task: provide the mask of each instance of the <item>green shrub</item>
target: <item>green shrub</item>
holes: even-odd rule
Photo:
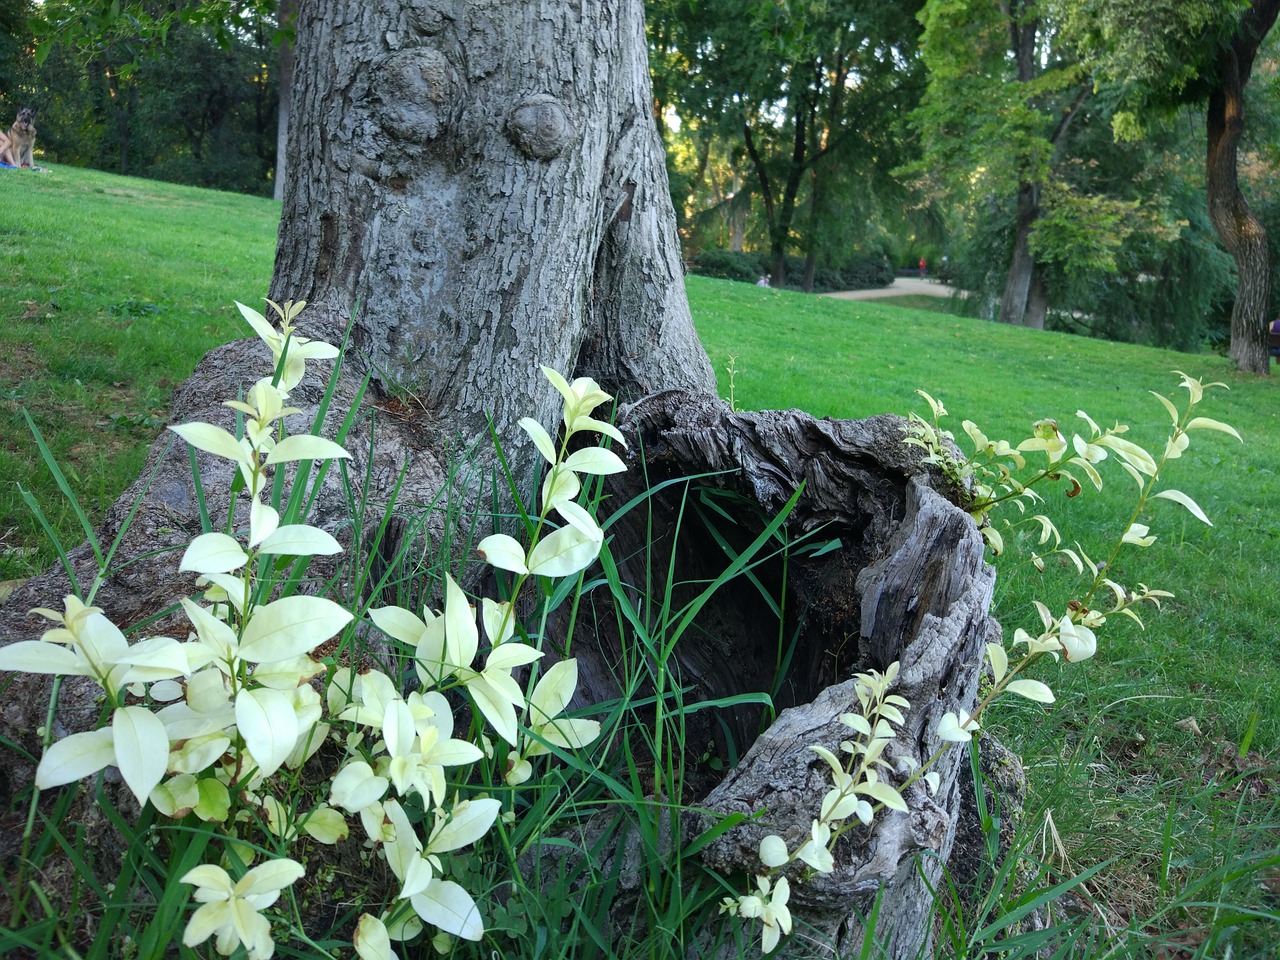
[[[691,271],[697,275],[754,283],[762,276],[767,276],[769,272],[768,259],[766,255],[727,250],[704,250],[691,261]]]

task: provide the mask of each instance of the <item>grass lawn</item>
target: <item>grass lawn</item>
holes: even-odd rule
[[[76,524],[35,452],[21,410],[27,409],[66,471],[79,499],[89,510],[101,513],[140,471],[148,443],[164,423],[169,396],[209,348],[244,334],[243,322],[231,301],[260,302],[267,289],[280,206],[273,201],[56,167],[46,174],[6,170],[0,178],[0,263],[0,478],[0,581],[28,575],[54,560],[23,502],[17,486],[33,492],[58,529],[71,538]]]
[[[1209,394],[1198,413],[1236,426],[1246,442],[1198,430],[1187,457],[1173,464],[1167,482],[1195,499],[1215,523],[1209,528],[1164,500],[1141,521],[1159,538],[1153,548],[1123,552],[1114,578],[1171,590],[1178,596],[1147,616],[1146,632],[1123,620],[1100,631],[1100,654],[1086,665],[1043,671],[1062,702],[1050,711],[1030,703],[1002,707],[989,724],[1020,751],[1032,769],[1029,832],[1036,853],[1069,873],[1115,857],[1086,891],[1109,924],[1146,930],[1190,946],[1165,957],[1220,956],[1226,942],[1240,955],[1265,955],[1279,941],[1280,817],[1275,759],[1280,751],[1280,382],[1237,375],[1225,360],[1002,326],[886,301],[841,301],[690,277],[689,294],[698,328],[719,375],[721,391],[743,409],[799,407],[820,416],[855,417],[885,412],[927,411],[915,391],[923,388],[946,404],[956,422],[971,417],[993,438],[1022,440],[1034,419],[1054,416],[1065,430],[1084,429],[1074,415],[1082,407],[1100,424],[1130,423],[1135,441],[1162,450],[1169,419],[1149,390],[1182,403],[1174,369],[1231,386]],[[53,560],[18,492],[29,489],[67,541],[78,541],[76,525],[35,453],[21,412],[26,409],[46,437],[86,507],[98,515],[138,472],[147,444],[164,422],[168,396],[208,348],[244,333],[231,301],[257,302],[267,291],[279,206],[269,201],[67,169],[41,175],[9,172],[0,181],[0,428],[0,581],[26,576]],[[1121,471],[1105,471],[1106,488],[1071,500],[1050,492],[1047,510],[1087,553],[1100,555],[1128,519],[1134,487]],[[1008,633],[1035,625],[1033,598],[1061,611],[1077,586],[1073,570],[1055,561],[1040,575],[1010,552],[995,611]]]

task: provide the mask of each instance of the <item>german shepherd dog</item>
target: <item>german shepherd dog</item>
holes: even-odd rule
[[[11,148],[17,167],[30,168],[34,167],[33,153],[36,135],[36,129],[34,121],[36,116],[36,109],[24,107],[19,110],[15,121],[9,130],[9,138],[11,142]]]

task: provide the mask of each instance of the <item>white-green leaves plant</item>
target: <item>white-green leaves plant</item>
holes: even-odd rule
[[[234,884],[225,870],[218,865],[206,864],[193,868],[180,878],[180,882],[195,885],[193,898],[202,905],[191,916],[184,931],[183,944],[189,947],[197,946],[214,936],[217,952],[230,957],[242,943],[250,960],[269,960],[275,949],[268,920],[259,912],[275,903],[282,890],[303,876],[305,871],[299,863],[287,858],[267,862],[250,870]]]
[[[544,654],[519,638],[513,604],[481,598],[480,616],[457,582],[446,575],[442,613],[381,606],[368,612],[372,624],[399,643],[416,670],[421,687],[407,694],[382,670],[333,669],[323,694],[316,687],[331,669],[312,655],[355,620],[347,606],[325,597],[293,593],[275,597],[275,558],[334,555],[342,548],[330,533],[282,516],[278,467],[349,456],[337,442],[308,433],[288,434],[288,395],[305,373],[305,361],[337,357],[335,347],[298,336],[294,323],[303,304],[272,304],[279,326],[241,304],[241,313],[270,349],[275,372],[225,404],[239,415],[236,432],[208,423],[177,424],[172,431],[196,449],[232,462],[243,487],[226,528],[198,535],[185,549],[179,568],[197,574],[205,596],[180,601],[192,629],[185,642],[159,636],[132,642],[99,610],[68,596],[63,611],[35,611],[56,624],[40,638],[0,649],[0,669],[90,677],[104,688],[111,715],[106,726],[56,741],[41,760],[35,782],[43,789],[75,781],[114,764],[137,801],[177,820],[194,813],[235,857],[225,864],[252,862],[255,848],[239,838],[257,828],[256,846],[288,847],[304,836],[327,845],[345,841],[353,815],[400,882],[394,901],[361,917],[353,943],[360,957],[393,958],[390,944],[434,927],[438,947],[450,939],[479,940],[485,932],[480,907],[450,872],[450,856],[482,840],[504,812],[504,801],[476,794],[475,770],[493,746],[478,725],[471,739],[455,736],[451,696],[462,695],[521,764],[550,750],[583,748],[600,734],[598,722],[563,716],[576,687],[576,663],[562,659],[540,677],[524,675]],[[511,537],[489,537],[485,550],[494,564],[524,576],[573,577],[596,559],[604,537],[591,512],[577,502],[583,475],[605,475],[625,468],[618,456],[600,446],[568,451],[569,438],[586,430],[623,443],[617,429],[590,416],[608,397],[591,379],[568,381],[548,370],[548,378],[565,399],[564,435],[558,444],[532,420],[522,424],[551,466],[538,529],[527,548]],[[283,856],[249,869],[235,882],[224,866],[209,862],[183,874],[198,904],[182,936],[189,948],[213,939],[216,951],[229,956],[242,947],[251,960],[273,956],[275,945],[266,911],[304,872],[298,861]],[[314,758],[327,740],[339,745],[340,760],[324,801],[296,794],[297,778],[277,776]],[[406,812],[402,799],[426,816],[420,827]]]

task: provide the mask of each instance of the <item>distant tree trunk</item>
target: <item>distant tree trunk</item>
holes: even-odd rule
[[[1209,216],[1218,236],[1237,263],[1238,288],[1231,321],[1230,356],[1240,370],[1266,376],[1271,373],[1267,339],[1271,292],[1271,265],[1266,233],[1240,190],[1238,175],[1238,146],[1244,130],[1244,94],[1260,44],[1274,24],[1280,9],[1280,0],[1254,0],[1229,43],[1219,55],[1217,84],[1208,98],[1206,182]]]
[[[1034,184],[1024,182],[1019,188],[1013,252],[1007,276],[998,319],[1003,323],[1043,327],[1044,317],[1041,310],[1036,324],[1035,312],[1028,310],[1032,303],[1032,292],[1036,285],[1037,266],[1030,250],[1030,234],[1039,215],[1039,188]]]
[[[796,201],[805,171],[809,164],[810,141],[814,117],[814,108],[811,91],[805,88],[789,99],[789,108],[793,111],[792,138],[792,152],[786,167],[787,175],[778,194],[764,159],[759,152],[750,124],[744,124],[744,142],[759,184],[770,241],[771,269],[771,284],[776,287],[784,287],[786,280],[786,256],[795,215]],[[796,74],[805,74],[806,70],[797,70]]]
[[[1041,213],[1039,192],[1044,179],[1027,179],[1019,184],[1016,208],[1014,246],[998,318],[1002,322],[1042,329],[1046,320],[1047,296],[1043,271],[1036,262],[1030,247],[1031,234]],[[1010,51],[1015,61],[1017,82],[1030,84],[1041,73],[1039,34],[1042,25],[1037,0],[1002,0],[1001,7],[1008,23]],[[1073,100],[1057,113],[1054,130],[1046,137],[1055,157],[1075,117],[1091,89],[1089,84],[1083,84],[1077,90]],[[1029,97],[1028,108],[1042,109]],[[1024,169],[1029,178],[1044,176]]]
[[[280,44],[278,60],[278,97],[277,145],[273,181],[273,199],[283,200],[288,163],[287,146],[294,62],[293,43],[286,39]],[[283,28],[292,26],[295,18],[295,0],[280,0],[277,12],[279,26]]]
[[[1044,280],[1044,272],[1038,265],[1033,272],[1031,289],[1027,303],[1027,310],[1024,320],[1025,326],[1037,329],[1044,329],[1047,311],[1047,292]]]
[[[801,287],[805,293],[812,292],[815,281],[817,256],[819,243],[818,219],[822,211],[822,206],[825,201],[824,191],[825,179],[821,175],[819,167],[814,166],[810,171],[809,224],[808,235],[806,239],[806,253]]]
[[[1025,180],[1019,184],[1016,206],[1014,244],[998,318],[1001,323],[1024,325],[1036,318],[1028,313],[1037,267],[1030,249],[1030,235],[1040,214],[1039,197],[1039,183]],[[1016,66],[1016,81],[1021,84],[1029,84],[1040,70],[1036,55],[1040,21],[1034,0],[1002,0],[1001,6],[1009,31],[1009,48]],[[1039,325],[1044,326],[1042,316]]]

